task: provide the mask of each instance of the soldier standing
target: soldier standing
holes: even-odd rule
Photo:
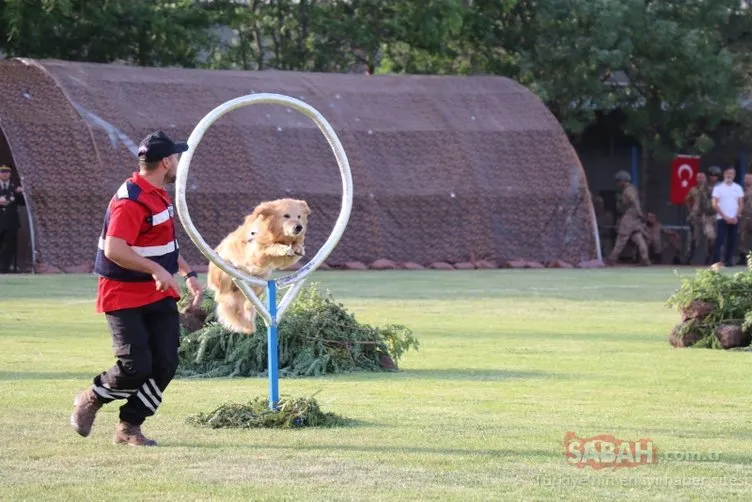
[[[18,211],[18,205],[25,205],[25,201],[22,187],[11,180],[11,168],[6,165],[0,165],[0,273],[8,273],[16,255],[17,249],[17,235],[20,228],[20,219]]]
[[[709,190],[712,192],[713,187],[720,182],[720,177],[721,179],[723,172],[719,166],[715,165],[710,167],[708,171],[709,183]]]
[[[746,264],[746,259],[747,255],[750,251],[749,242],[750,237],[752,237],[752,174],[746,174],[744,178],[744,196],[743,209],[739,223],[740,234],[739,251],[742,260],[742,264]]]
[[[689,227],[689,247],[686,258],[686,263],[690,264],[695,251],[701,240],[702,229],[702,225],[697,203],[701,187],[706,186],[707,180],[704,173],[699,172],[696,177],[697,184],[689,190],[684,201],[688,215],[686,219]]]
[[[716,169],[719,173],[721,169],[714,165],[709,171],[710,184],[703,173],[697,173],[697,185],[690,190],[685,200],[689,210],[688,222],[691,230],[690,247],[686,262],[690,264],[698,247],[705,239],[706,265],[709,261],[716,237],[715,224],[715,210],[713,209],[711,196],[712,188],[717,182]]]
[[[648,249],[643,236],[645,218],[642,212],[637,191],[631,181],[631,176],[625,171],[620,171],[616,174],[615,179],[621,191],[617,198],[617,209],[621,216],[618,226],[618,233],[615,245],[607,260],[608,264],[614,264],[627,243],[630,239],[637,245],[640,255],[642,265],[649,265]]]
[[[717,229],[716,220],[717,212],[713,206],[712,199],[712,193],[715,186],[721,183],[721,179],[723,175],[723,171],[719,166],[715,165],[709,168],[708,175],[708,206],[702,216],[703,226],[703,232],[706,237],[708,246],[708,255],[705,261],[706,265],[710,263],[717,236]]]

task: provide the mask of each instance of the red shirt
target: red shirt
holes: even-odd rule
[[[137,308],[170,297],[179,300],[180,294],[171,289],[164,292],[157,291],[155,281],[135,282],[117,281],[99,276],[96,306],[96,311],[100,313],[130,308]],[[146,219],[149,215],[148,210],[137,202],[127,199],[112,199],[109,207],[110,215],[107,236],[112,236],[125,240],[128,245],[132,246],[140,233],[148,228]],[[145,193],[154,193],[163,199],[167,205],[171,205],[169,194],[164,190],[153,185],[137,173],[133,173],[131,180],[139,186]]]

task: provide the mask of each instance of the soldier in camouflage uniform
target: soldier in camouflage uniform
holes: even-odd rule
[[[716,213],[712,206],[712,188],[717,182],[721,169],[714,165],[709,171],[710,183],[708,183],[704,173],[697,173],[697,185],[690,190],[685,200],[689,211],[687,219],[691,230],[690,247],[686,263],[690,264],[698,247],[704,239],[706,243],[706,264],[709,262],[716,236],[715,223],[715,217]]]
[[[746,256],[750,251],[749,241],[752,236],[752,174],[746,174],[744,178],[744,196],[743,209],[739,223],[740,232],[739,251],[743,264],[746,264]]]
[[[642,211],[637,191],[631,181],[631,176],[625,171],[620,171],[616,174],[615,179],[621,191],[617,198],[617,209],[621,217],[618,226],[618,235],[613,249],[606,261],[610,264],[616,263],[620,254],[630,239],[637,245],[639,251],[642,265],[649,265],[648,249],[643,235],[645,222],[645,218]]]
[[[717,184],[722,183],[723,171],[719,166],[715,165],[708,170],[708,190],[710,202],[710,208],[704,218],[704,227],[706,235],[708,235],[710,253],[712,254],[712,252],[716,238],[716,219],[717,213],[712,207],[712,195],[713,189]]]
[[[723,172],[719,166],[715,165],[709,168],[708,173],[709,181],[708,183],[711,194],[713,187],[720,182]]]
[[[649,255],[652,263],[663,263],[663,253],[667,251],[672,254],[672,263],[679,264],[678,260],[681,253],[680,237],[676,232],[666,229],[658,220],[654,213],[648,213],[643,233],[649,251]]]

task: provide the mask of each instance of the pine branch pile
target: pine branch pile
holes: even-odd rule
[[[419,344],[411,330],[401,325],[389,324],[380,328],[358,323],[355,318],[342,304],[335,302],[330,293],[321,294],[315,285],[310,285],[302,290],[282,318],[278,327],[279,377],[300,377],[359,371],[392,371],[398,369],[396,362],[410,349],[418,350]],[[190,308],[191,296],[185,290],[179,305],[181,312],[181,335],[180,362],[177,375],[184,377],[212,377],[267,376],[267,345],[266,326],[261,317],[257,316],[257,332],[252,335],[231,332],[216,322],[212,293],[206,290],[199,309]]]
[[[749,346],[752,341],[752,262],[748,256],[748,266],[746,270],[731,274],[725,274],[709,269],[699,269],[694,277],[682,277],[680,286],[668,300],[667,305],[681,313],[681,322],[675,326],[669,338],[670,344],[675,347],[689,347],[736,350]]]
[[[307,427],[333,427],[349,425],[351,421],[330,412],[322,412],[314,397],[293,399],[287,398],[281,398],[275,411],[269,410],[267,398],[257,397],[247,403],[242,404],[234,403],[227,403],[206,414],[202,413],[186,418],[186,422],[193,425],[215,429],[222,428],[272,428],[291,429]]]

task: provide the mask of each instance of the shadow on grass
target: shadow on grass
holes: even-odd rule
[[[518,459],[522,457],[528,459],[532,457],[546,459],[562,456],[558,451],[548,450],[527,450],[523,451],[507,449],[473,449],[451,448],[418,447],[388,446],[360,446],[336,444],[322,445],[259,445],[255,447],[260,450],[292,450],[304,452],[324,452],[379,453],[402,454],[430,454],[468,456],[477,456],[481,455],[498,458]],[[209,449],[224,448],[248,449],[248,444],[226,443],[198,443],[187,441],[170,442],[164,441],[163,446],[194,448],[205,448]]]
[[[507,380],[514,379],[547,378],[564,379],[566,375],[536,371],[529,371],[494,369],[447,368],[443,369],[407,369],[396,371],[361,371],[305,377],[301,376],[280,376],[280,381],[305,381],[328,380],[349,382],[354,381],[386,380],[391,381],[407,379],[428,380]],[[267,376],[216,377],[184,376],[175,377],[180,379],[207,382],[214,380],[249,379],[264,381],[268,380]]]
[[[495,369],[446,368],[448,369],[416,369],[402,370],[391,374],[398,378],[433,380],[503,380],[516,379],[539,378],[546,378],[554,375],[538,371],[527,371]]]
[[[450,368],[427,368],[425,369],[404,369],[393,372],[357,372],[332,375],[326,376],[335,380],[342,381],[389,380],[389,381],[409,379],[424,380],[504,380],[538,378],[560,378],[556,374],[534,371],[494,369]]]
[[[88,372],[36,372],[22,371],[18,372],[8,371],[0,371],[0,381],[19,380],[77,380],[81,379],[86,380],[90,380],[94,377],[96,373]]]

